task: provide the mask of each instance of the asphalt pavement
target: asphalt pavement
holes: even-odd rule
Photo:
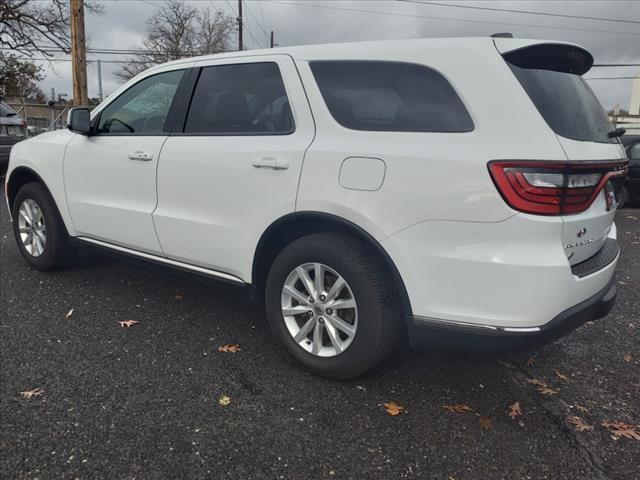
[[[270,334],[264,313],[242,299],[197,282],[85,252],[68,269],[50,274],[31,270],[22,260],[15,245],[5,206],[0,206],[0,476],[7,479],[400,479],[640,479],[640,442],[602,426],[603,422],[640,425],[640,210],[626,209],[617,214],[621,255],[618,272],[619,297],[614,311],[605,319],[588,324],[567,337],[534,352],[511,356],[401,351],[365,378],[341,383],[323,380],[303,372],[281,351]],[[392,401],[405,408],[398,416],[389,415],[382,404]],[[220,353],[219,345],[239,344],[238,353]],[[42,388],[40,394],[27,399],[20,393]],[[522,414],[507,415],[516,401]],[[138,321],[127,329],[118,322],[127,320]],[[466,405],[453,413],[442,406]]]

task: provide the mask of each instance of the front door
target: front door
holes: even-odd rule
[[[150,253],[162,254],[151,215],[157,204],[156,183],[156,173],[160,153],[171,127],[169,120],[176,91],[185,71],[175,70],[149,76],[131,86],[106,106],[100,113],[91,136],[78,135],[68,144],[64,164],[64,178],[68,204],[74,225],[79,235]]]
[[[301,82],[292,59],[285,55],[268,55],[230,59],[201,61],[195,68],[201,68],[182,133],[174,131],[165,144],[158,170],[158,207],[153,215],[159,238],[165,253],[170,258],[231,274],[250,282],[253,255],[260,236],[275,219],[294,211],[297,189],[305,151],[313,139],[314,125]]]

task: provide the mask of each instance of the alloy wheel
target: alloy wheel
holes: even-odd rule
[[[321,263],[305,263],[291,271],[284,284],[281,296],[282,313],[288,331],[299,346],[313,355],[321,357],[331,357],[341,354],[350,346],[356,334],[358,321],[358,310],[354,296],[345,279],[333,269]]]
[[[33,199],[25,199],[20,206],[19,211],[18,225],[20,238],[25,249],[32,257],[39,257],[45,251],[46,243],[46,228],[42,211],[38,204]]]

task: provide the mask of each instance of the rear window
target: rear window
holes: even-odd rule
[[[309,64],[330,113],[339,124],[349,129],[373,131],[438,132],[468,132],[474,129],[472,120],[461,100],[447,80],[439,73],[425,66],[408,63],[379,61],[320,61]]]
[[[545,69],[525,68],[509,63],[511,69],[547,123],[557,135],[575,140],[605,143],[618,143],[617,138],[609,138],[608,133],[614,130],[605,112],[590,88],[580,75],[571,73]]]

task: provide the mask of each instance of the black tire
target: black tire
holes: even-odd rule
[[[618,204],[618,208],[621,209],[625,207],[627,203],[628,199],[628,191],[626,187],[627,186],[623,186],[620,192]]]
[[[267,315],[274,335],[289,354],[311,373],[334,380],[347,380],[362,375],[383,361],[396,346],[399,340],[402,323],[401,318],[402,312],[399,299],[386,267],[373,249],[357,239],[342,234],[326,233],[306,236],[291,243],[277,256],[268,275],[265,296]],[[352,292],[358,308],[358,327],[352,342],[342,353],[332,357],[319,357],[305,350],[294,340],[285,324],[281,306],[282,289],[289,274],[298,266],[312,262],[321,263],[331,268],[344,278]]]
[[[12,207],[13,227],[14,234],[19,251],[28,264],[36,270],[52,270],[62,267],[69,256],[69,239],[66,229],[56,206],[51,196],[45,187],[40,182],[31,182],[21,187],[17,193]],[[46,240],[43,252],[38,256],[31,255],[26,249],[22,242],[19,230],[19,212],[21,204],[28,199],[33,200],[41,210],[46,230]]]

